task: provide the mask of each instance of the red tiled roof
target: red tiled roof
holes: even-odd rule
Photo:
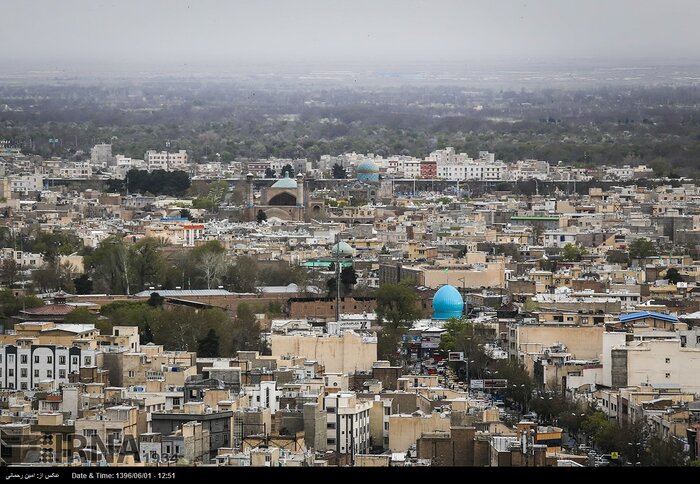
[[[31,315],[65,315],[73,311],[75,307],[67,305],[60,304],[56,305],[48,305],[42,306],[35,308],[28,309],[21,311],[22,314]]]

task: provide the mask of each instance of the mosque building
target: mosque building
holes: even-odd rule
[[[247,185],[247,197],[245,213],[245,218],[250,221],[255,220],[260,211],[264,212],[268,219],[275,217],[282,220],[297,221],[304,221],[314,217],[319,218],[323,212],[323,201],[310,199],[308,192],[305,188],[304,177],[301,173],[297,175],[296,179],[290,178],[286,172],[285,177],[278,180],[271,186],[263,188],[261,192],[261,199],[256,201],[254,195],[253,174],[249,173],[246,177]]]

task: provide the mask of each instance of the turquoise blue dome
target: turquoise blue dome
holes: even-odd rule
[[[379,173],[379,169],[378,167],[373,161],[369,160],[365,160],[360,163],[357,167],[356,171],[359,173],[361,172],[366,173]]]
[[[369,160],[365,160],[358,165],[356,169],[357,177],[358,180],[364,182],[379,182],[379,168],[373,161]]]
[[[270,188],[297,189],[297,181],[293,179],[288,176],[288,172],[286,172],[285,177],[275,182]]]
[[[456,288],[450,285],[444,285],[434,295],[432,304],[433,308],[433,319],[444,320],[451,318],[459,318],[463,315],[464,302],[462,296]]]
[[[350,256],[354,256],[354,249],[350,245],[343,241],[341,241],[337,244],[333,244],[331,252],[332,256],[338,255],[343,257]]]

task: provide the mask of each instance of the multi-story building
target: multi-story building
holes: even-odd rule
[[[97,144],[90,150],[91,160],[92,165],[104,165],[102,166],[111,165],[114,163],[114,158],[112,155],[112,144],[103,143],[101,144]]]
[[[33,343],[34,338],[18,339],[17,345],[6,345],[0,346],[0,387],[12,389],[29,390],[36,388],[41,381],[54,381],[58,383],[69,383],[69,374],[79,374],[80,369],[86,367],[96,367],[99,353],[96,349],[81,348],[77,346],[69,347],[47,344],[38,345]]]
[[[332,449],[341,454],[347,454],[353,455],[367,453],[370,448],[370,411],[372,407],[372,402],[367,400],[359,400],[354,392],[339,392],[325,397],[324,403],[327,414],[327,449]]]
[[[164,151],[158,152],[154,150],[148,150],[144,156],[144,161],[150,172],[157,169],[170,170],[181,169],[185,168],[188,164],[189,159],[186,150],[180,150],[177,152],[170,152]]]

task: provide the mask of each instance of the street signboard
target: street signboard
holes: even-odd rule
[[[484,381],[484,388],[487,389],[505,389],[507,386],[508,379],[487,379],[485,380]]]
[[[463,361],[464,359],[464,353],[462,352],[449,352],[448,356],[448,360],[451,361]]]

